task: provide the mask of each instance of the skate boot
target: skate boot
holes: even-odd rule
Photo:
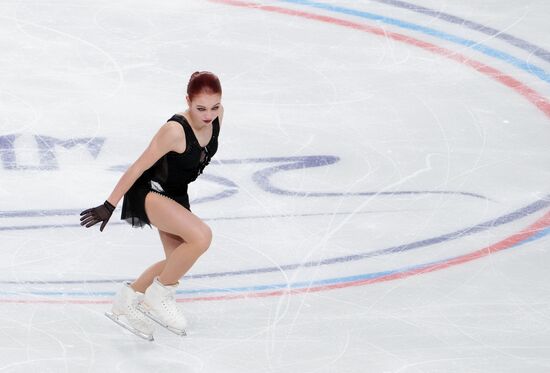
[[[175,299],[175,294],[178,284],[169,286],[163,285],[156,277],[154,281],[146,290],[143,301],[138,305],[138,309],[151,319],[172,332],[179,335],[186,335],[185,329],[188,324],[181,310],[177,305]]]
[[[132,289],[129,282],[124,282],[122,287],[117,293],[113,302],[112,311],[104,314],[113,321],[136,335],[149,341],[153,341],[154,324],[137,309],[138,302],[143,298],[143,293],[139,293]]]

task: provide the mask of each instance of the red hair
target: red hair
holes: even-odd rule
[[[195,71],[191,76],[187,86],[187,94],[191,102],[195,96],[202,93],[213,94],[220,94],[221,96],[222,91],[221,84],[218,77],[214,74],[210,72],[206,71]]]

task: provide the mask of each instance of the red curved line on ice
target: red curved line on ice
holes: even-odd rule
[[[208,0],[212,2],[241,7],[256,9],[276,13],[305,18],[345,27],[381,36],[418,47],[433,53],[450,59],[471,67],[483,74],[488,76],[519,93],[526,98],[550,118],[550,103],[539,93],[512,77],[496,69],[461,54],[415,38],[402,34],[385,30],[379,27],[371,26],[355,22],[327,16],[290,9],[235,0]]]
[[[543,217],[519,232],[508,237],[496,243],[473,252],[442,262],[426,266],[419,269],[411,270],[371,279],[344,283],[307,288],[297,289],[289,289],[274,291],[215,296],[185,298],[181,298],[176,301],[180,302],[209,301],[217,301],[237,299],[257,298],[288,295],[317,292],[372,284],[410,277],[416,275],[433,272],[469,262],[492,254],[501,251],[511,248],[528,240],[543,230],[550,227],[550,212],[547,212]],[[0,299],[0,303],[21,303],[68,304],[108,304],[113,302],[110,300],[63,299],[59,300],[51,299]]]

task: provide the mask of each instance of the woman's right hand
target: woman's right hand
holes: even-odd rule
[[[100,229],[101,233],[109,220],[115,208],[113,205],[106,200],[102,205],[82,211],[80,214],[81,218],[80,219],[81,223],[79,224],[84,227],[84,225],[88,228],[98,223],[98,222],[102,222]]]

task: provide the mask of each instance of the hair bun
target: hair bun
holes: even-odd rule
[[[218,77],[214,74],[208,71],[195,71],[191,76],[188,83],[187,88],[187,93],[191,101],[197,95],[203,92],[207,93],[220,94],[222,93],[221,85]]]

